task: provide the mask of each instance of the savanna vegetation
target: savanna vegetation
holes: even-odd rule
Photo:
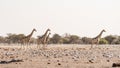
[[[87,37],[80,37],[76,35],[65,34],[62,36],[61,36],[58,34],[54,34],[51,38],[50,36],[50,41],[47,43],[52,44],[90,44],[91,38]],[[2,36],[0,36],[0,43],[5,43],[10,44],[13,43],[11,44],[15,43],[19,43],[19,40],[24,37],[26,36],[23,34],[14,34],[8,33],[10,34],[6,34],[8,35],[4,37]],[[105,37],[100,39],[99,44],[120,44],[120,36],[114,35],[109,35]],[[31,44],[36,44],[36,38],[32,37],[30,41]]]

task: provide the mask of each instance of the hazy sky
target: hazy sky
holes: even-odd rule
[[[83,36],[92,37],[96,36],[102,29],[105,29],[107,32],[102,35],[104,36],[112,34],[115,35],[120,35],[120,0],[0,0],[0,36],[6,35],[8,33],[17,33],[15,34],[23,33],[26,35],[30,33],[33,28],[37,28],[37,32],[33,36],[42,35],[48,27],[49,29],[50,27],[52,34],[57,33],[61,35],[65,33],[68,33],[77,35],[83,37]]]

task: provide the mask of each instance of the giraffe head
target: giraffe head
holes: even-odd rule
[[[36,32],[37,31],[35,28],[32,30]]]
[[[102,32],[106,32],[103,28]]]
[[[47,31],[51,31],[48,27]]]

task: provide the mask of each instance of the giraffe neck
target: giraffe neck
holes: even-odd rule
[[[96,37],[94,38],[101,38],[103,31],[101,31],[99,35]]]
[[[46,39],[46,44],[47,42],[48,44],[49,38],[50,33],[49,33]]]
[[[33,29],[32,32],[27,36],[30,37],[33,35],[34,31]]]
[[[47,37],[48,40],[50,34],[50,32]]]
[[[47,36],[48,30],[47,30],[43,36],[43,37]]]

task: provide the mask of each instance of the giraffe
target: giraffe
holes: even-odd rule
[[[91,48],[93,48],[93,44],[96,44],[96,46],[99,42],[103,32],[107,32],[103,29],[100,33],[100,34],[95,37],[91,39]]]
[[[37,49],[41,43],[42,45],[43,43],[43,47],[45,47],[47,35],[50,30],[51,29],[47,29],[45,33],[41,36],[36,36],[38,37],[37,40]]]
[[[28,45],[32,36],[35,30],[35,32],[38,31],[34,28],[30,34],[24,37],[20,40],[22,42],[20,43],[24,45],[26,44],[28,48]],[[22,45],[21,46],[22,49]]]

